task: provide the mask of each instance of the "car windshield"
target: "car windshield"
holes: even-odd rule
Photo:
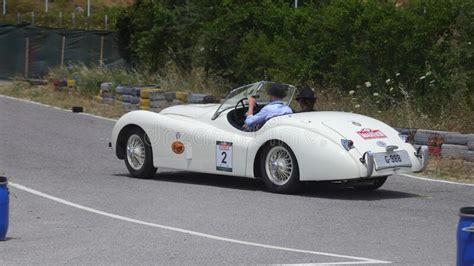
[[[212,119],[216,118],[223,112],[229,109],[235,108],[238,102],[250,96],[254,96],[256,98],[259,105],[265,105],[270,102],[270,98],[267,92],[268,87],[276,82],[263,81],[243,86],[235,89],[231,91],[224,101],[217,110]],[[283,84],[288,86],[287,89],[287,96],[282,100],[286,105],[290,104],[296,89],[294,86],[287,84]]]

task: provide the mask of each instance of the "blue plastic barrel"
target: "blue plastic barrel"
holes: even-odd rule
[[[474,207],[464,207],[460,209],[460,218],[458,226],[457,235],[457,266],[474,266]]]
[[[6,239],[7,229],[8,231],[9,217],[9,193],[7,185],[7,181],[8,181],[6,177],[0,177],[0,241],[4,241]]]

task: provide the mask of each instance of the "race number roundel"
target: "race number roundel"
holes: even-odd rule
[[[216,141],[216,170],[230,172],[232,172],[233,149],[231,142],[220,141]]]

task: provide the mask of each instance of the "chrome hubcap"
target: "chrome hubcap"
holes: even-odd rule
[[[272,183],[279,185],[284,185],[289,181],[293,171],[293,162],[290,154],[288,150],[283,147],[279,146],[277,147],[273,147],[268,153],[266,157],[265,163],[265,167],[267,175]]]
[[[140,170],[142,167],[145,161],[145,148],[144,144],[142,140],[138,135],[135,134],[130,136],[127,142],[127,160],[130,166],[135,170]]]

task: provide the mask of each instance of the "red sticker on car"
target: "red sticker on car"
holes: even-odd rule
[[[357,132],[357,134],[359,134],[362,138],[367,139],[371,139],[386,138],[386,135],[379,130],[375,129],[376,130],[372,129],[365,128]]]

